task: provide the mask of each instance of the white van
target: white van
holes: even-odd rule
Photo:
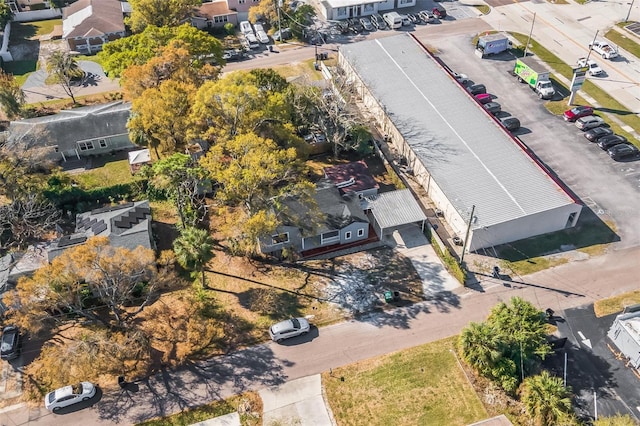
[[[383,17],[388,26],[393,29],[397,29],[401,28],[403,23],[402,16],[396,12],[395,12],[384,13]]]
[[[260,44],[259,44],[258,40],[253,32],[245,34],[245,38],[247,42],[249,49],[255,49],[259,48]]]

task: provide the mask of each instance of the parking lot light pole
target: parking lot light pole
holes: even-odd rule
[[[624,22],[628,22],[629,20],[633,5],[635,0],[632,0],[630,4],[630,6],[626,17]]]
[[[523,58],[527,56],[527,51],[531,38],[535,22],[536,14],[534,11],[530,32],[528,37],[527,42],[525,46]]]

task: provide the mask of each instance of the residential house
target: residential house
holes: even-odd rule
[[[151,213],[149,202],[145,201],[133,202],[113,206],[109,206],[78,214],[76,218],[76,228],[73,234],[64,236],[52,242],[47,248],[47,255],[49,263],[68,249],[77,246],[86,242],[89,237],[102,236],[108,237],[111,245],[117,247],[122,247],[132,250],[140,246],[150,249],[155,248],[151,227]]]
[[[67,43],[70,50],[84,54],[92,54],[101,51],[104,44],[125,36],[124,14],[128,9],[128,3],[117,0],[78,0],[63,9],[63,32],[62,37]]]
[[[264,238],[260,242],[260,250],[264,253],[278,253],[285,249],[290,249],[298,253],[321,248],[339,247],[369,240],[369,220],[360,206],[357,196],[349,195],[341,195],[337,187],[324,178],[316,186],[315,200],[319,209],[318,217],[314,218],[313,212],[309,212],[307,206],[303,206],[297,199],[289,198],[283,202],[284,207],[280,213],[284,217],[283,226],[279,227],[274,235]]]
[[[101,155],[134,148],[134,144],[130,141],[126,125],[130,115],[131,104],[123,101],[117,101],[111,103],[65,110],[53,115],[10,122],[8,144],[23,145],[28,148],[41,148],[47,151],[49,159],[64,161],[77,160],[91,156]]]
[[[227,4],[229,9],[233,11],[237,12],[237,22],[245,21],[248,20],[248,13],[250,8],[259,4],[261,0],[227,0]]]
[[[378,193],[379,185],[375,180],[366,163],[362,159],[360,161],[341,164],[330,167],[324,168],[325,177],[335,185],[339,189],[341,194],[347,194],[352,193],[357,195],[361,199],[364,197],[376,195]]]
[[[203,2],[202,5],[195,10],[194,15],[191,19],[191,24],[199,29],[218,28],[224,27],[225,23],[232,23],[234,26],[238,24],[238,14],[235,10],[230,10],[227,0],[215,0],[217,1]]]

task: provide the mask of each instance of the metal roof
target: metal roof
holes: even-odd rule
[[[366,208],[370,209],[378,225],[383,229],[391,228],[399,226],[423,221],[427,218],[412,194],[408,188],[394,191],[377,194],[376,196],[366,197],[367,203]]]
[[[343,45],[340,50],[377,100],[452,204],[463,218],[470,214],[472,206],[476,206],[474,229],[516,219],[521,217],[575,203],[567,193],[523,151],[480,105],[476,103],[461,85],[452,77],[408,34]]]

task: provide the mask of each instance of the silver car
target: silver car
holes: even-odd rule
[[[308,333],[310,329],[310,322],[305,318],[298,317],[300,318],[292,318],[288,320],[282,321],[270,327],[269,332],[270,336],[273,341],[280,342],[283,340],[301,335],[304,335]]]
[[[597,127],[603,126],[605,123],[603,119],[597,116],[591,115],[579,118],[575,123],[577,128],[584,131]]]
[[[363,27],[365,31],[373,31],[374,29],[374,28],[371,22],[368,18],[364,17],[362,17],[361,19],[360,17],[360,22]]]
[[[45,397],[45,407],[50,411],[57,413],[62,408],[84,401],[86,401],[94,397],[96,393],[96,389],[95,385],[89,382],[82,382],[77,384],[66,386],[48,393]]]

